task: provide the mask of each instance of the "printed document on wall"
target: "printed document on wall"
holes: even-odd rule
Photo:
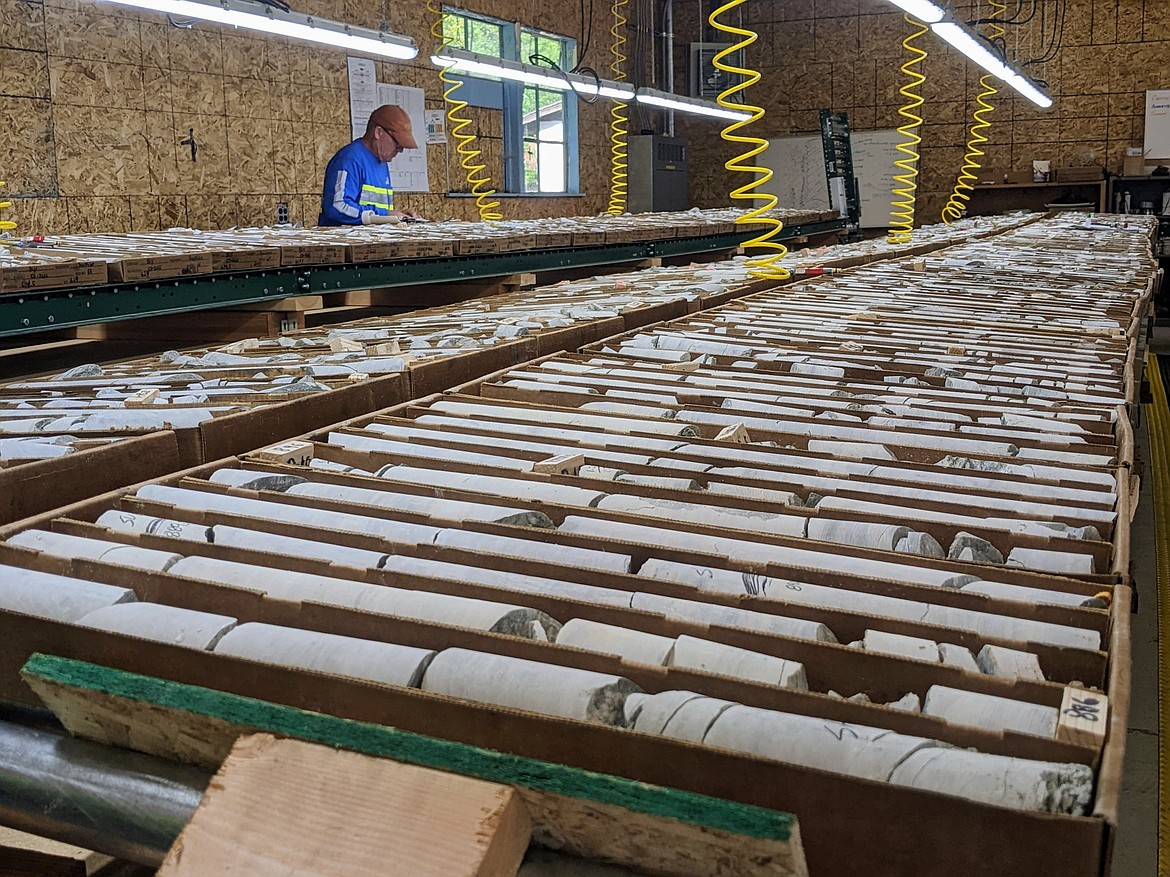
[[[394,191],[411,192],[429,192],[428,167],[426,151],[426,133],[427,129],[424,106],[424,89],[378,83],[378,104],[391,104],[399,106],[408,114],[419,148],[403,152],[390,163]]]
[[[375,61],[367,59],[348,57],[349,96],[352,136],[355,140],[363,135],[370,115],[379,105],[392,104],[399,106],[409,115],[419,148],[403,152],[390,163],[394,190],[400,192],[429,192],[428,164],[426,152],[427,124],[424,107],[424,89],[377,82]]]

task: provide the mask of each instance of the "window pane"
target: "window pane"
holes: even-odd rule
[[[539,103],[539,90],[534,87],[526,87],[523,92],[522,101],[522,138],[526,140],[534,140],[538,139],[540,115],[537,110]]]
[[[449,40],[451,45],[460,48],[466,48],[465,35],[465,19],[461,17],[451,14],[446,14],[443,20],[443,32],[445,37]]]
[[[560,41],[544,36],[540,36],[537,41],[539,53],[548,58],[559,65],[562,63],[562,46]]]
[[[536,142],[524,142],[524,192],[539,192],[539,155]]]
[[[563,123],[563,101],[559,94],[555,99],[542,105],[539,120],[539,134],[538,139],[543,142],[564,142]]]
[[[559,118],[551,121],[548,120],[542,121],[540,125],[539,138],[540,142],[564,143],[563,123]]]
[[[565,192],[565,171],[566,167],[565,148],[563,144],[539,143],[539,192]]]
[[[550,108],[559,112],[561,108],[562,93],[554,90],[550,90],[538,89],[538,103],[546,115]]]
[[[470,37],[470,51],[497,57],[501,56],[501,30],[499,26],[491,23],[471,19],[469,23]]]
[[[536,40],[531,32],[522,30],[520,41],[520,61],[528,63],[531,55],[535,53],[536,47]]]

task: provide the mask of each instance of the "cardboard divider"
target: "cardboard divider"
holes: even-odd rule
[[[136,480],[158,477],[183,467],[183,459],[175,432],[164,431],[147,435],[137,436],[53,459],[28,462],[11,468],[0,468],[0,525],[12,523],[77,502]]]
[[[1127,741],[1129,709],[1132,696],[1132,626],[1129,608],[1132,604],[1133,590],[1128,584],[1117,588],[1115,598],[1119,611],[1114,612],[1109,647],[1108,687],[1111,704],[1107,733],[1098,771],[1095,803],[1093,815],[1106,821],[1110,834],[1110,846],[1119,821],[1121,795],[1123,790],[1124,762]],[[1102,862],[1107,866],[1110,859],[1108,852]]]

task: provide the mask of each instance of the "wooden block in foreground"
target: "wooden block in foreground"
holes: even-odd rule
[[[669,877],[807,877],[808,872],[795,815],[480,748],[366,722],[358,722],[210,689],[131,673],[86,662],[36,654],[26,663],[20,675],[70,732],[83,738],[217,769],[241,735],[263,731],[512,786],[525,803],[533,825],[533,844],[572,855]]]
[[[296,874],[305,877],[356,877],[391,874],[401,877],[513,877],[529,845],[532,826],[525,807],[513,787],[264,733],[239,738],[210,784],[196,812],[168,853],[158,877],[207,877],[237,872],[259,877]]]

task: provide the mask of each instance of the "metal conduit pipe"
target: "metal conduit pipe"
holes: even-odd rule
[[[0,721],[0,824],[22,831],[156,868],[201,801],[212,774],[207,770],[73,738],[61,733]]]

